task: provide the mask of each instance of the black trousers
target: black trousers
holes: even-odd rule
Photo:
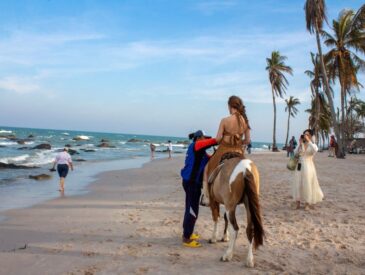
[[[184,238],[189,239],[194,230],[195,224],[198,217],[199,209],[199,202],[201,194],[201,184],[189,181],[184,181],[183,179],[183,187],[185,191],[186,195],[185,204],[185,211],[183,225],[183,234]]]

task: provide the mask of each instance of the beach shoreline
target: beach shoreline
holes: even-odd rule
[[[179,173],[184,161],[184,156],[150,161],[139,168],[106,172],[98,175],[96,180],[88,185],[89,192],[79,195],[62,197],[26,208],[5,211],[6,220],[0,221],[0,274],[180,274],[194,274],[198,271],[202,274],[242,274],[273,274],[284,273],[293,274],[304,273],[323,274],[336,273],[361,274],[365,265],[364,194],[363,184],[365,155],[348,156],[347,160],[338,160],[327,157],[327,152],[317,154],[315,160],[320,183],[326,199],[313,210],[292,210],[291,205],[290,188],[291,172],[286,169],[286,152],[265,154],[248,155],[258,166],[261,176],[261,201],[267,238],[263,247],[254,252],[256,266],[250,270],[244,266],[247,250],[247,241],[245,235],[245,212],[240,206],[237,213],[240,230],[234,257],[231,263],[223,263],[218,260],[227,247],[227,243],[207,244],[213,227],[209,208],[201,207],[196,230],[202,237],[203,247],[198,249],[183,248],[181,244],[182,221],[184,208],[184,194]],[[218,226],[221,233],[223,224]]]

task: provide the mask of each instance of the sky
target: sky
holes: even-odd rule
[[[300,99],[299,114],[291,122],[290,135],[299,135],[301,131],[307,128],[308,114],[304,112],[310,105],[309,79],[303,72],[312,68],[309,51],[316,52],[316,39],[305,30],[304,1],[294,0],[262,0],[258,1],[218,0],[158,0],[150,1],[128,0],[83,0],[74,1],[62,0],[1,0],[0,5],[0,126],[10,126],[175,136],[182,137],[195,130],[202,129],[211,135],[215,135],[221,119],[228,115],[227,102],[229,96],[238,95],[243,99],[252,130],[251,134],[253,141],[272,141],[273,110],[270,84],[266,69],[266,59],[275,49],[288,58],[286,62],[293,68],[294,74],[287,77],[290,83],[286,95],[277,101],[277,141],[282,144],[285,140],[287,123],[284,99],[293,96]],[[336,19],[343,8],[358,9],[364,2],[360,0],[326,0],[329,23]],[[357,97],[365,99],[363,88]],[[360,82],[365,83],[364,73],[359,76]],[[335,85],[336,103],[339,88]]]

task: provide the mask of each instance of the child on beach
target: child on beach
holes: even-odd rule
[[[199,201],[201,194],[203,175],[204,169],[209,159],[209,155],[205,151],[212,146],[216,145],[216,139],[205,136],[203,132],[200,130],[188,136],[194,141],[189,145],[186,156],[184,168],[181,170],[181,174],[183,187],[186,194],[185,205],[185,211],[183,225],[183,244],[184,246],[193,248],[202,246],[198,240],[199,235],[193,233],[199,210]]]
[[[168,142],[168,147],[167,145],[168,148],[167,149],[169,156],[168,158],[171,159],[172,157],[172,144],[170,140]]]

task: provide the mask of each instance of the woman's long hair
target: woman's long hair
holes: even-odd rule
[[[229,98],[228,103],[229,107],[236,109],[242,116],[244,119],[249,129],[251,129],[250,124],[249,126],[249,121],[247,117],[245,107],[240,97],[234,95]],[[241,125],[240,119],[239,122]]]

